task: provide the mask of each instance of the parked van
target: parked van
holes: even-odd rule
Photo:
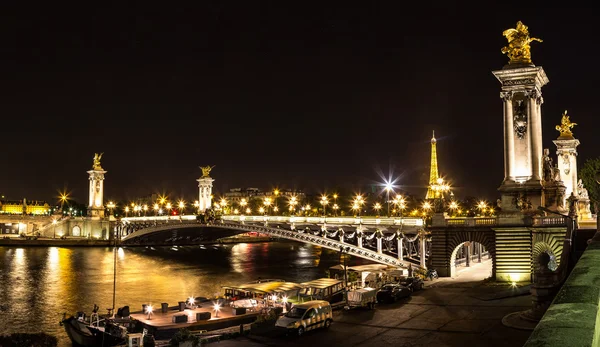
[[[285,329],[286,333],[293,333],[299,336],[305,332],[319,328],[329,328],[332,322],[332,309],[329,302],[322,300],[316,300],[295,305],[283,316],[278,319],[275,326],[279,329]]]

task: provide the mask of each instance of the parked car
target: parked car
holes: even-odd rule
[[[332,317],[332,309],[329,302],[321,300],[316,300],[295,305],[284,315],[278,318],[275,325],[277,329],[285,330],[287,334],[291,332],[299,336],[308,331],[319,328],[329,328],[333,320]]]
[[[394,302],[402,298],[409,297],[413,292],[407,287],[403,286],[399,284],[385,284],[377,293],[377,303],[387,303]]]
[[[417,291],[423,289],[424,283],[422,279],[417,277],[406,277],[400,279],[399,284],[409,288],[412,292]]]

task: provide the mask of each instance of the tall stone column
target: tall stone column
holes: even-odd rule
[[[525,195],[533,207],[541,206],[543,192],[541,181],[542,162],[541,109],[541,88],[549,82],[543,68],[530,65],[517,65],[507,65],[504,69],[492,72],[503,86],[500,95],[503,100],[504,134],[504,147],[505,177],[499,189],[502,196],[501,205],[503,213],[508,215],[521,212],[514,200]]]
[[[532,131],[531,136],[531,144],[530,148],[531,152],[530,156],[531,158],[531,170],[532,172],[531,181],[540,181],[542,176],[542,154],[543,150],[542,147],[541,116],[538,110],[541,109],[537,106],[541,103],[541,94],[537,89],[533,89],[527,92],[528,102],[528,110],[530,121],[531,130],[538,129],[540,131]]]
[[[504,182],[508,181],[512,181],[514,164],[514,130],[513,132],[514,124],[513,119],[512,92],[501,92],[501,97],[504,101],[504,145],[505,149],[504,153],[505,167],[505,173]]]
[[[578,181],[577,168],[577,156],[578,154],[576,149],[580,142],[580,141],[572,136],[560,136],[555,140],[553,141],[557,148],[557,162],[560,173],[560,177],[564,184],[565,188],[564,202],[562,206],[567,206],[566,201],[567,197],[571,196],[572,192],[576,197],[578,196],[577,185]]]
[[[198,179],[197,178],[199,190],[199,196],[198,200],[199,204],[198,208],[198,212],[201,213],[210,208],[212,204],[212,190],[214,179],[207,177],[202,177]]]
[[[99,219],[104,218],[104,212],[105,208],[103,204],[104,182],[104,174],[108,172],[102,169],[100,162],[101,154],[99,157],[96,153],[96,157],[94,159],[94,164],[92,170],[86,171],[89,175],[89,193],[88,216],[94,219]]]

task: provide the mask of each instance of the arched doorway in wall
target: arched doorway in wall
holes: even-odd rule
[[[450,265],[450,277],[456,277],[467,276],[475,280],[482,280],[492,276],[493,262],[492,254],[481,243],[470,241],[466,241],[455,247],[451,254]]]
[[[77,237],[81,236],[81,228],[78,226],[74,226],[72,229],[72,236],[77,236]]]

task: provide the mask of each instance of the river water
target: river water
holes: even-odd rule
[[[240,284],[262,278],[280,278],[293,282],[303,282],[323,277],[329,267],[339,263],[339,253],[315,246],[292,242],[266,242],[229,245],[184,247],[179,249],[167,248],[119,248],[117,254],[116,308],[129,305],[132,311],[141,310],[142,304],[158,306],[164,301],[173,306],[191,296],[214,297],[223,293],[221,286]],[[114,255],[112,248],[88,248],[34,247],[28,248],[0,247],[0,335],[18,332],[43,332],[56,336],[59,340],[59,346],[70,346],[70,341],[59,323],[63,313],[72,314],[77,311],[91,312],[94,304],[98,304],[101,313],[106,313],[106,308],[112,307]],[[362,260],[348,257],[348,265],[363,264]]]

